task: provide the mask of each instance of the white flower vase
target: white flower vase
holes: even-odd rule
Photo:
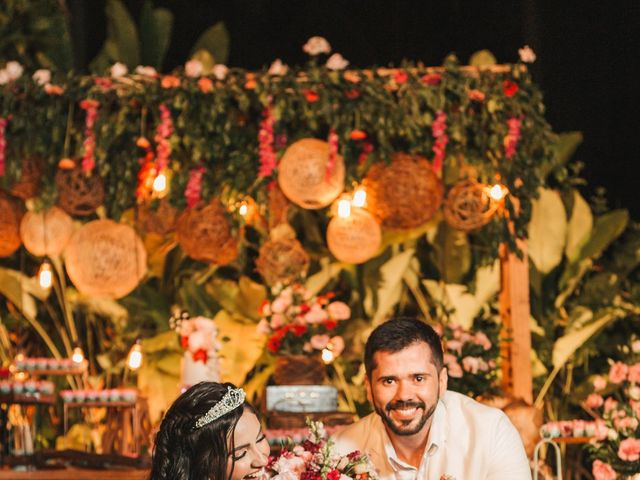
[[[183,390],[203,381],[209,381],[220,382],[219,360],[216,351],[212,349],[207,354],[208,358],[206,363],[200,360],[194,361],[192,353],[188,351],[184,353],[181,364],[181,387]]]

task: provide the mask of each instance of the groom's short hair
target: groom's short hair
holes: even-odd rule
[[[429,347],[432,354],[432,360],[439,373],[443,366],[443,351],[440,337],[434,329],[424,322],[416,318],[399,317],[390,319],[374,329],[366,342],[364,362],[367,376],[371,378],[372,371],[377,367],[374,358],[375,352],[383,352],[396,353],[416,343],[425,342]]]

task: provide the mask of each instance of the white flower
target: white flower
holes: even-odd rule
[[[35,82],[40,85],[44,85],[50,83],[51,79],[51,74],[50,70],[46,69],[39,69],[34,72],[34,73],[32,77]]]
[[[156,69],[150,66],[137,66],[135,70],[135,73],[140,75],[152,77],[156,77],[158,75]]]
[[[110,73],[112,78],[117,78],[126,75],[128,72],[128,68],[125,64],[118,62],[117,62],[111,66]],[[145,68],[147,67],[138,67],[137,66],[136,73],[147,74],[139,72],[138,69]]]
[[[330,56],[326,63],[327,68],[331,70],[343,70],[349,65],[349,61],[344,58],[340,53],[335,53]]]
[[[534,51],[527,45],[523,46],[525,47],[519,49],[518,51],[520,58],[521,61],[525,63],[534,63],[536,59],[536,55]]]
[[[633,340],[631,347],[633,352],[636,353],[640,353],[640,340],[635,340],[634,342]]]
[[[271,65],[268,71],[269,74],[272,75],[281,76],[286,74],[288,70],[288,66],[284,64],[283,63],[280,59],[276,59]]]
[[[202,62],[196,59],[192,59],[185,63],[185,73],[188,77],[195,78],[201,76],[204,68]]]
[[[217,80],[224,80],[226,77],[228,73],[228,68],[226,65],[222,64],[217,64],[213,67],[212,72],[213,74]]]
[[[8,83],[10,80],[8,72],[7,73],[6,69],[1,69],[0,72],[0,85],[4,85]]]
[[[331,52],[331,46],[325,38],[319,36],[315,36],[308,39],[308,40],[303,47],[303,51],[312,56],[315,56],[323,53],[327,54]]]
[[[5,68],[9,76],[9,80],[15,80],[19,78],[23,73],[24,69],[20,63],[16,61],[11,61],[6,64]]]
[[[369,469],[369,466],[365,463],[359,463],[355,465],[354,469],[354,473],[359,474],[361,474],[368,473]]]

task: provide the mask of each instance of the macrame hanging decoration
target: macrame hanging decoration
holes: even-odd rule
[[[469,232],[478,229],[487,224],[495,213],[498,207],[498,202],[492,201],[487,192],[486,186],[472,179],[465,179],[455,184],[449,191],[445,203],[444,201],[443,215],[446,222],[454,228],[462,231]]]
[[[81,168],[77,166],[72,169],[59,169],[56,175],[55,180],[58,190],[58,199],[57,204],[70,215],[87,216],[93,213],[104,202],[104,186],[102,178],[95,171],[87,175]]]
[[[278,166],[278,183],[284,194],[289,200],[305,209],[317,209],[325,207],[332,203],[344,189],[345,169],[343,158],[338,154],[331,155],[329,142],[311,138],[307,138],[298,141],[289,146],[282,157]]]
[[[159,201],[157,209],[153,210],[148,203],[142,203],[137,206],[137,222],[144,232],[151,233],[163,236],[167,235],[175,231],[177,215],[177,211],[169,202],[165,197]]]
[[[178,218],[176,234],[178,243],[187,255],[196,260],[221,265],[227,264],[235,260],[238,254],[238,247],[236,239],[232,235],[231,227],[226,213],[220,201],[214,198],[206,205],[186,209]]]
[[[133,228],[127,225],[117,223],[111,220],[96,220],[87,223],[73,234],[64,252],[66,270],[72,282],[80,292],[87,295],[114,298],[121,298],[134,290],[146,273],[146,261],[147,255],[142,241]]]
[[[268,285],[274,285],[278,283],[288,284],[297,279],[306,275],[309,265],[309,256],[297,239],[293,238],[275,238],[264,243],[260,249],[259,256],[256,261],[257,269]]]
[[[376,163],[370,169],[363,183],[367,190],[369,209],[382,222],[382,226],[391,229],[412,229],[423,225],[433,218],[441,204],[443,193],[443,186],[430,164],[424,157],[399,153],[393,155],[390,165]]]
[[[0,257],[7,257],[11,255],[20,247],[21,243],[20,235],[19,231],[23,210],[22,204],[2,191],[0,191]]]
[[[38,256],[56,256],[60,255],[66,246],[73,232],[73,222],[70,216],[61,209],[54,206],[48,210],[39,212],[34,212],[30,211],[25,214],[20,225],[20,234],[25,247],[32,254]]]

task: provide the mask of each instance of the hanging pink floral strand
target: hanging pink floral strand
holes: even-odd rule
[[[201,202],[202,177],[205,172],[205,168],[203,166],[199,166],[192,169],[190,173],[189,179],[186,187],[185,194],[184,193],[186,199],[188,208],[192,208],[196,206]]]
[[[159,104],[160,116],[160,122],[156,129],[156,134],[154,138],[156,145],[156,172],[160,173],[166,168],[169,162],[169,157],[171,153],[171,146],[168,139],[173,133],[173,124],[170,110],[167,108],[165,104]]]
[[[508,128],[508,132],[504,139],[505,157],[508,159],[512,159],[516,152],[517,145],[521,137],[521,118],[513,117],[507,120]]]
[[[437,174],[441,173],[446,150],[446,145],[448,144],[449,136],[445,133],[447,126],[446,124],[447,116],[442,110],[436,113],[436,118],[432,124],[432,134],[435,140],[434,145],[432,149],[434,153],[433,164],[433,169]]]
[[[0,117],[0,177],[5,175],[5,160],[6,144],[5,131],[8,121],[6,118]]]
[[[94,155],[96,144],[96,140],[95,133],[93,128],[98,115],[97,113],[99,105],[100,105],[98,101],[90,99],[86,99],[80,102],[80,107],[86,112],[85,123],[85,138],[83,142],[83,148],[84,152],[82,160],[82,169],[85,174],[90,174],[93,170],[95,166],[95,159]]]
[[[274,149],[274,122],[271,105],[263,110],[263,118],[260,124],[260,128],[258,136],[259,146],[259,164],[258,177],[262,178],[271,176],[276,166],[277,162],[276,155]]]
[[[339,138],[337,134],[334,129],[330,129],[328,137],[329,151],[328,159],[326,167],[326,176],[328,180],[332,175],[338,153],[338,144]]]

